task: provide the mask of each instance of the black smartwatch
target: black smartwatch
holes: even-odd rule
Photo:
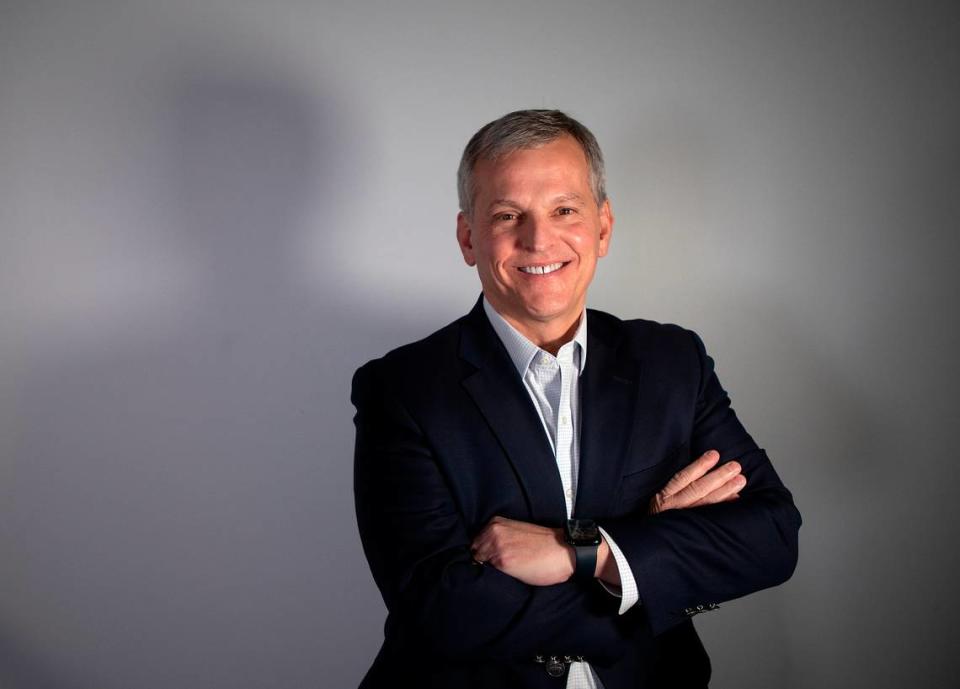
[[[594,578],[597,560],[598,548],[601,542],[601,535],[599,529],[594,521],[590,519],[568,519],[566,523],[566,542],[574,548],[576,561],[573,578],[582,581],[588,581]]]

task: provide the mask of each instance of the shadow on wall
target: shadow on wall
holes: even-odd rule
[[[107,340],[92,354],[79,355],[66,344],[51,349],[24,380],[21,432],[8,513],[25,529],[18,561],[22,590],[0,633],[0,684],[11,687],[134,686],[144,689],[174,686],[235,687],[240,677],[250,686],[308,686],[323,667],[332,686],[348,685],[373,656],[368,645],[350,643],[352,632],[341,623],[350,616],[356,573],[337,561],[360,550],[352,524],[352,433],[348,395],[357,338],[370,332],[370,320],[337,284],[334,265],[321,300],[295,286],[287,250],[302,230],[306,207],[319,195],[333,209],[349,202],[336,197],[338,184],[356,174],[359,134],[334,101],[319,104],[288,84],[197,72],[171,93],[176,126],[166,147],[171,154],[170,183],[180,219],[174,243],[198,268],[177,328],[150,337]],[[9,639],[34,639],[29,649]],[[366,624],[355,636],[371,636]]]
[[[72,679],[66,669],[55,669],[48,666],[49,659],[46,653],[39,652],[7,632],[2,632],[0,636],[0,685],[14,689],[79,689],[88,684]]]

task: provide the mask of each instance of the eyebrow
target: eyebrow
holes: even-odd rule
[[[500,198],[492,201],[488,204],[487,209],[488,212],[492,210],[494,207],[502,205],[507,206],[516,207],[520,206],[514,201],[510,199],[504,198]]]
[[[573,201],[583,202],[583,198],[580,194],[573,192],[564,194],[554,198],[552,203],[562,203],[566,202]]]
[[[570,192],[572,193],[563,194],[553,198],[551,203],[555,204],[575,201],[583,203],[583,197],[580,193]],[[519,204],[513,200],[506,198],[500,198],[492,201],[487,207],[487,212],[491,211],[494,207],[502,205],[519,208]]]

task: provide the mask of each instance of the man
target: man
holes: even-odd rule
[[[465,148],[458,176],[460,204],[456,235],[466,264],[477,267],[483,294],[469,314],[433,334],[365,365],[355,374],[352,399],[356,407],[355,491],[358,523],[365,553],[388,609],[384,644],[361,687],[707,687],[711,667],[690,618],[725,601],[786,581],[795,569],[800,516],[767,458],[740,424],[697,335],[679,327],[640,320],[626,321],[584,307],[598,259],[609,250],[614,218],[605,192],[602,155],[592,133],[560,111],[513,112],[481,128]]]

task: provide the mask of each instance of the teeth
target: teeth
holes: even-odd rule
[[[547,274],[557,270],[563,266],[562,261],[557,263],[551,264],[544,266],[530,266],[520,267],[520,271],[530,274]]]

